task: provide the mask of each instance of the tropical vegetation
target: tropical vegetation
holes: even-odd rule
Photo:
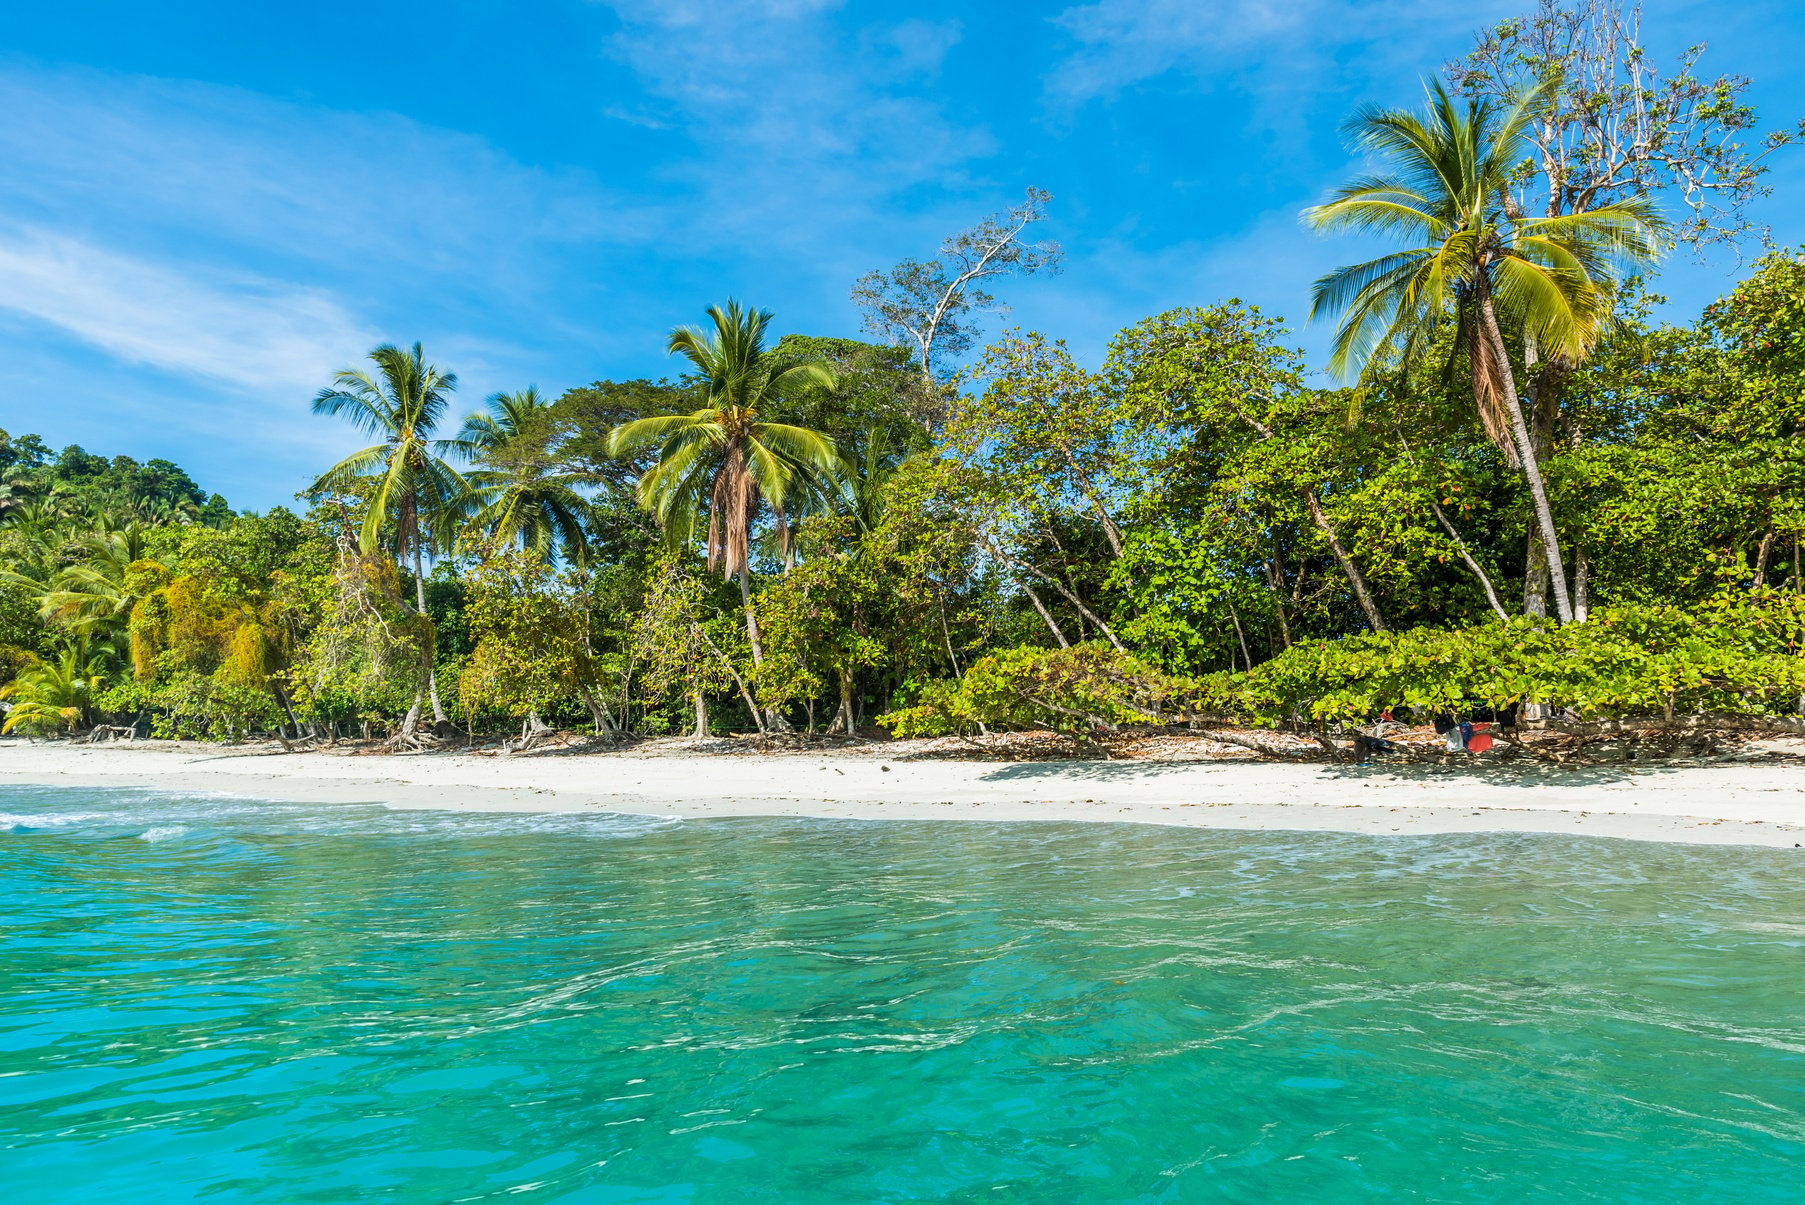
[[[38,736],[106,729],[220,740],[264,732],[290,742],[362,737],[407,749],[584,727],[606,744],[652,735],[921,736],[1046,729],[1083,742],[1120,727],[1184,725],[1262,747],[1257,729],[1290,729],[1326,742],[1381,715],[1510,710],[1572,727],[1638,717],[1684,730],[1805,724],[1805,250],[1763,248],[1724,297],[1697,314],[1666,317],[1654,284],[1675,247],[1757,242],[1762,155],[1737,149],[1753,122],[1737,77],[1649,76],[1643,93],[1573,91],[1603,48],[1646,64],[1642,46],[1579,40],[1565,64],[1531,35],[1565,13],[1550,1],[1535,19],[1495,29],[1413,108],[1359,110],[1345,131],[1366,167],[1300,216],[1313,231],[1380,236],[1388,250],[1322,276],[1309,296],[1311,320],[1334,324],[1329,361],[1311,365],[1282,321],[1234,298],[1171,309],[1124,326],[1089,366],[1049,331],[977,332],[1003,278],[1056,270],[1059,248],[1027,240],[1050,200],[1045,192],[946,241],[939,258],[862,276],[852,291],[877,342],[777,332],[770,312],[726,300],[666,340],[675,376],[497,393],[459,417],[456,375],[415,345],[382,345],[323,385],[312,406],[370,441],[307,483],[292,507],[237,513],[168,461],[102,457],[0,432],[0,699],[6,730]],[[1580,122],[1644,139],[1586,141]]]

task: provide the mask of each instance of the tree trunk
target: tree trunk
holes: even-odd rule
[[[1536,525],[1533,521],[1527,534],[1526,567],[1524,586],[1524,611],[1527,616],[1546,617],[1550,579],[1541,537]]]
[[[1508,621],[1509,617],[1498,596],[1489,577],[1471,554],[1469,549],[1439,505],[1432,501],[1431,507],[1438,520],[1455,544],[1460,556],[1479,581],[1487,598],[1488,603],[1501,620]]]
[[[1073,605],[1076,612],[1098,629],[1108,642],[1119,651],[1126,652],[1125,648],[1110,626],[1087,607],[1077,594],[1050,575],[1025,562],[1010,562],[1043,581]]]
[[[1232,624],[1238,640],[1244,663],[1245,670],[1251,671],[1253,664],[1246,637],[1237,613],[1231,600],[1225,595],[1224,600],[1230,612]],[[1231,670],[1233,660],[1231,652]]]
[[[1498,380],[1504,392],[1506,406],[1534,504],[1559,618],[1564,623],[1573,622],[1572,605],[1561,552],[1534,443],[1528,429],[1486,279],[1482,273],[1478,278],[1477,294],[1482,328],[1498,367]]]
[[[1770,527],[1764,534],[1759,546],[1753,576],[1752,587],[1758,589],[1766,585],[1767,567],[1775,537],[1775,531]]]
[[[592,724],[597,735],[611,736],[616,730],[612,715],[605,702],[587,688],[578,691],[592,719]]]
[[[424,654],[428,671],[427,684],[436,727],[449,721],[436,688],[436,637],[427,641]],[[418,539],[414,540],[413,559],[418,615],[427,622],[430,632],[430,622],[427,615],[421,552]]]
[[[962,673],[950,639],[950,630],[946,617],[944,598],[944,593],[937,586],[936,591],[937,607],[943,632],[943,638],[954,678],[958,679],[962,678]]]
[[[1589,584],[1591,567],[1583,545],[1576,543],[1574,553],[1575,562],[1574,607],[1575,621],[1582,624],[1588,621],[1589,613]]]
[[[741,565],[738,576],[747,632],[755,668],[762,664],[763,654],[761,635],[752,604],[749,580],[749,566]]]
[[[1281,649],[1289,649],[1292,644],[1284,601],[1281,570],[1276,560],[1263,558],[1263,564],[1278,621]]]
[[[840,698],[839,707],[828,729],[830,735],[850,734],[854,731],[855,723],[853,704],[853,676],[848,669],[842,667],[838,670],[840,683]]]
[[[1352,588],[1358,602],[1373,631],[1388,631],[1387,624],[1370,594],[1363,576],[1341,544],[1333,526],[1329,523],[1314,489],[1306,486],[1302,494],[1314,522],[1323,533]]]
[[[699,689],[692,692],[695,712],[695,728],[693,734],[694,739],[702,739],[709,736],[707,704],[705,694]]]
[[[304,733],[302,725],[295,713],[287,694],[272,677],[270,684],[273,694],[286,713],[289,722],[293,727],[296,741],[303,739]]]
[[[749,565],[741,564],[738,576],[747,631],[755,669],[762,665],[763,653],[761,633],[752,603],[749,579]],[[754,719],[761,731],[777,730],[788,731],[791,727],[775,708],[767,708],[760,712],[754,707],[745,684],[740,682],[741,693],[746,696],[749,708],[754,708]],[[735,671],[736,682],[739,675]]]
[[[1047,608],[1031,586],[1024,582],[1022,586],[1034,607],[1041,616],[1061,648],[1070,648],[1069,642],[1050,614]]]
[[[766,712],[759,709],[756,704],[745,680],[731,661],[712,641],[699,625],[695,625],[695,632],[731,677],[739,691],[760,734],[767,731]]]
[[[398,735],[403,738],[412,738],[416,733],[422,709],[423,696],[421,691],[417,691],[416,697],[404,718],[400,731]]]

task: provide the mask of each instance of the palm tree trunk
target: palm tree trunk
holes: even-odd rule
[[[741,563],[738,576],[746,625],[755,671],[763,662],[762,637],[751,598],[749,578],[749,564]],[[792,728],[776,708],[765,708],[762,714],[762,721],[756,709],[753,716],[763,731],[788,731]],[[750,694],[742,683],[741,690],[746,696],[749,708],[754,707]]]
[[[749,581],[749,566],[742,564],[739,569],[738,577],[747,631],[755,668],[762,664],[763,654],[761,634],[752,604]]]
[[[1548,599],[1550,578],[1538,523],[1532,523],[1527,533],[1526,564],[1524,584],[1524,613],[1529,616],[1546,617],[1548,613]]]
[[[436,689],[436,652],[433,641],[429,641],[425,649],[428,689],[433,710],[435,726],[449,721]],[[413,564],[416,589],[417,611],[423,620],[427,618],[421,551],[416,538],[413,550]]]
[[[1531,493],[1560,621],[1567,624],[1573,621],[1572,605],[1562,557],[1533,440],[1528,429],[1522,405],[1518,396],[1487,282],[1482,273],[1478,278],[1478,300],[1482,328],[1498,366],[1498,379],[1505,396],[1506,407]]]

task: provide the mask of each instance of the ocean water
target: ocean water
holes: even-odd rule
[[[1711,848],[1520,835],[1389,838],[1072,825],[492,816],[127,792],[0,788],[0,1195],[7,1203],[188,1202],[1805,1202],[1805,851]]]

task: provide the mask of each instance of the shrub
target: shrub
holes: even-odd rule
[[[974,733],[983,730],[1048,730],[1079,739],[1129,723],[1163,721],[1174,701],[1182,698],[1191,685],[1184,679],[1173,677],[1105,644],[1085,644],[1067,648],[1019,647],[1000,651],[975,662],[961,680],[928,683],[914,705],[878,717],[878,722],[902,738]]]

